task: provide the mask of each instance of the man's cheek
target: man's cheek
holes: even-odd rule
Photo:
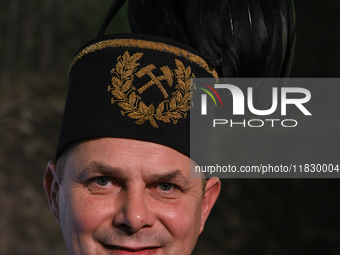
[[[95,196],[91,196],[79,194],[72,194],[69,199],[64,208],[65,214],[65,220],[69,226],[73,226],[73,231],[84,234],[88,232],[89,234],[100,225],[104,221],[105,217],[108,212],[108,202]]]
[[[182,203],[164,204],[159,206],[160,210],[158,210],[158,218],[169,231],[174,236],[186,236],[192,232],[196,232],[196,225],[199,225],[199,218],[200,220],[199,214],[200,208],[194,207],[190,203],[180,202]]]

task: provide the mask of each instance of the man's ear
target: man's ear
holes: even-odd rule
[[[221,187],[221,183],[219,179],[217,177],[213,177],[206,181],[205,193],[203,197],[202,204],[201,220],[200,233],[204,230],[204,225],[208,217],[211,210],[217,199],[220,192]]]
[[[47,165],[46,170],[44,177],[44,185],[48,200],[50,208],[52,212],[54,219],[58,222],[56,223],[60,224],[59,211],[59,202],[58,198],[59,194],[59,183],[58,176],[56,170],[56,165],[53,161],[49,161]]]

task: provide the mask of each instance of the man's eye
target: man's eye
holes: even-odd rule
[[[120,192],[121,191],[121,187],[117,181],[114,178],[105,176],[99,176],[90,179],[87,184],[87,188],[90,189],[88,190],[94,194],[116,194]]]
[[[97,177],[93,179],[95,183],[96,183],[101,186],[106,186],[110,181],[110,179],[109,178],[104,176],[99,176],[101,177]]]
[[[163,182],[159,184],[160,189],[164,191],[170,191],[172,189],[177,187],[177,186],[171,183]]]

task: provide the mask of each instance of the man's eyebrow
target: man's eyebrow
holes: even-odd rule
[[[174,170],[172,171],[167,173],[153,174],[148,177],[148,180],[155,182],[168,182],[176,180],[177,181],[181,182],[185,185],[187,185],[189,182],[188,178],[184,176],[180,170]]]
[[[113,167],[99,163],[101,162],[92,161],[84,168],[79,172],[78,177],[81,180],[85,179],[89,173],[98,173],[104,175],[121,175],[122,173],[122,169],[117,167]]]

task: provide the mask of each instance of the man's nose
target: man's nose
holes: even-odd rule
[[[133,233],[137,232],[141,229],[147,227],[151,227],[154,223],[154,217],[152,211],[150,207],[149,199],[150,199],[144,189],[133,188],[124,192],[123,193],[120,202],[120,207],[118,211],[113,220],[113,224],[127,233]]]

